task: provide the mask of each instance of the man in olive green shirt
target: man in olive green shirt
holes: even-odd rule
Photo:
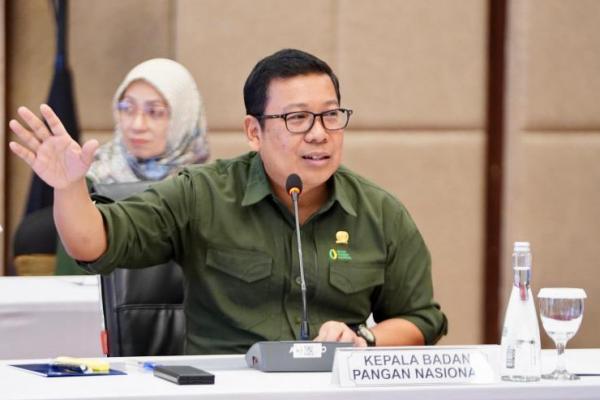
[[[154,185],[150,190],[119,203],[95,206],[89,199],[84,178],[98,144],[92,140],[81,147],[71,139],[49,106],[41,105],[41,111],[51,130],[24,106],[18,110],[30,129],[13,120],[9,126],[28,147],[12,142],[9,148],[28,163],[38,175],[55,189],[54,216],[65,250],[92,270],[106,272],[118,266],[144,267],[174,259],[182,266],[186,279],[187,354],[244,352],[255,341],[297,339],[302,312],[299,278],[300,274],[291,199],[285,188],[286,178],[294,172],[302,178],[304,188],[299,198],[299,214],[310,322],[315,340],[353,342],[356,346],[433,344],[446,330],[446,319],[433,299],[429,252],[407,211],[393,196],[340,166],[344,130],[353,111],[341,107],[338,80],[327,64],[312,55],[296,50],[282,50],[258,62],[243,87],[246,110],[244,129],[253,152],[232,160],[220,161],[205,167],[190,167],[176,177]],[[366,320],[371,312],[377,324],[369,331],[351,329]]]

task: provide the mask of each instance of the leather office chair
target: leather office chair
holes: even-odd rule
[[[117,269],[110,274],[101,277],[102,298],[107,335],[108,357],[127,356],[182,355],[185,336],[185,318],[183,310],[184,290],[181,268],[173,262],[139,270]]]
[[[183,274],[180,268],[174,261],[164,264],[142,269],[117,269],[101,278],[102,299],[107,335],[107,355],[112,357],[127,356],[183,355],[185,332],[185,318],[183,310],[184,294]],[[129,195],[143,190],[150,185],[146,182],[95,186],[95,193],[101,195],[103,200],[111,199],[119,200]]]

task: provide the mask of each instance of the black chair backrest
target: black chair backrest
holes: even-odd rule
[[[25,254],[55,254],[58,237],[54,223],[52,205],[35,211],[23,217],[17,228],[14,236],[13,249],[14,256]]]
[[[185,318],[183,309],[184,293],[181,268],[173,262],[139,270],[119,269],[101,278],[102,298],[107,333],[108,357],[130,356],[182,355],[185,336]]]
[[[109,357],[126,356],[182,355],[184,351],[185,329],[185,318],[183,309],[184,295],[184,283],[181,268],[172,260],[168,263],[141,269],[117,269],[101,278],[102,298],[107,335],[108,353]],[[116,200],[141,191],[150,185],[146,182],[132,184],[94,185],[95,193]]]

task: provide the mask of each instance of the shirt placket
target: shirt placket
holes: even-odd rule
[[[289,269],[290,277],[290,283],[288,292],[284,306],[287,319],[295,337],[299,339],[300,327],[303,312],[302,305],[301,278],[297,238],[295,232],[290,237],[291,260]],[[307,288],[307,303],[310,303],[310,299],[314,293],[316,282],[317,262],[315,243],[313,235],[312,223],[302,226],[300,235],[302,245],[304,269],[304,276]],[[318,328],[311,325],[311,336],[315,336]],[[310,304],[308,304],[308,311],[309,321],[312,321],[310,308]]]

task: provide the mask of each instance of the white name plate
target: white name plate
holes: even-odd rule
[[[438,346],[404,347],[346,348],[338,348],[335,355],[332,379],[334,384],[338,384],[342,386],[370,386],[420,384],[493,383],[499,380],[498,362],[499,352],[499,345],[484,345],[482,346]]]

